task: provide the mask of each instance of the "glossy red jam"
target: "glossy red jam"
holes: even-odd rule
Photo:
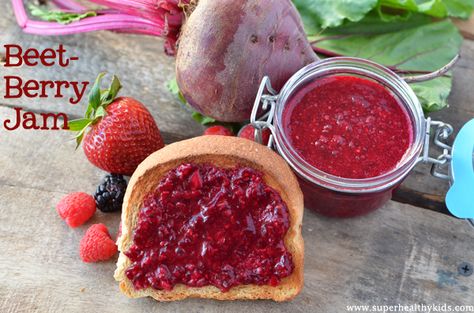
[[[351,76],[328,76],[314,81],[301,88],[290,100],[283,114],[283,126],[293,147],[308,163],[325,172],[339,177],[360,179],[378,176],[393,169],[402,158],[412,141],[412,129],[409,117],[397,98],[382,85],[367,79]]]
[[[171,171],[163,177],[155,191],[145,197],[144,203],[138,217],[138,223],[134,231],[132,245],[126,254],[133,263],[125,273],[137,290],[149,287],[160,290],[170,290],[177,284],[183,284],[194,287],[213,285],[224,291],[241,284],[278,285],[281,279],[291,274],[294,267],[291,254],[284,245],[284,237],[289,227],[289,217],[288,208],[278,193],[264,182],[262,173],[247,167],[222,168],[206,164],[184,164]]]

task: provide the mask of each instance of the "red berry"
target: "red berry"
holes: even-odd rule
[[[69,121],[68,126],[70,130],[78,132],[76,140],[79,145],[82,141],[85,154],[90,162],[101,169],[110,173],[127,175],[131,175],[139,164],[149,155],[164,146],[159,130],[152,116],[143,104],[136,100],[128,97],[116,97],[121,87],[120,81],[114,76],[108,89],[101,89],[101,81],[105,73],[101,73],[97,78],[89,94],[89,105],[83,118]],[[85,129],[90,127],[89,131]]]
[[[216,135],[229,136],[233,136],[233,134],[231,130],[226,127],[219,125],[215,125],[217,126],[212,126],[208,128],[204,131],[204,135]]]
[[[117,247],[114,241],[112,240],[107,228],[104,224],[94,224],[87,230],[85,234],[80,243],[80,255],[81,259],[85,262],[93,262],[104,261],[109,259],[113,257],[117,252]]]
[[[254,141],[254,134],[255,128],[250,124],[248,124],[243,127],[239,130],[238,137],[245,138]],[[270,137],[271,131],[267,128],[263,130],[262,135],[262,140],[264,145],[267,145]]]
[[[82,192],[75,192],[65,196],[60,200],[56,206],[56,210],[62,219],[72,228],[77,227],[81,225],[91,218],[94,214],[96,209],[96,204],[94,198],[90,195],[86,193]]]
[[[83,148],[86,156],[91,163],[107,172],[126,175],[131,175],[139,164],[149,155],[164,146],[162,138],[158,128],[152,116],[143,104],[131,98],[120,97],[106,107],[106,115],[98,122],[92,126],[90,130],[85,136],[83,142]]]

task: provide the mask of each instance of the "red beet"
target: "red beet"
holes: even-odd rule
[[[273,87],[278,90],[294,73],[305,65],[316,60],[317,58],[306,38],[300,17],[290,0],[200,0],[183,27],[178,48],[176,72],[178,84],[186,99],[193,107],[203,114],[221,121],[236,122],[248,120],[260,81],[266,74],[270,77]]]
[[[25,32],[44,35],[63,35],[105,29],[131,33],[136,33],[166,37],[165,45],[167,53],[174,54],[176,40],[180,40],[177,55],[177,78],[179,86],[188,102],[202,113],[221,121],[232,122],[240,122],[249,119],[258,86],[263,76],[268,75],[275,89],[279,90],[291,75],[305,65],[317,59],[305,35],[300,16],[290,0],[115,0],[88,0],[110,8],[70,24],[64,25],[54,22],[37,21],[28,19],[23,0],[11,0],[19,24]],[[67,11],[61,13],[67,15],[83,13],[87,8],[74,1],[66,0],[54,0],[58,7]],[[186,20],[184,11],[190,15]]]

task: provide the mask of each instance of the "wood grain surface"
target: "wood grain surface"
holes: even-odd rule
[[[59,219],[54,209],[55,204],[66,193],[79,190],[93,192],[103,173],[89,165],[81,151],[74,152],[74,144],[66,132],[32,132],[21,130],[3,137],[0,158],[0,231],[0,307],[2,312],[185,312],[343,312],[347,305],[412,304],[412,303],[465,305],[474,304],[474,277],[464,277],[458,274],[457,266],[465,261],[472,262],[474,258],[474,231],[465,222],[423,209],[390,201],[385,207],[370,215],[355,219],[340,220],[325,218],[307,211],[304,218],[303,231],[305,242],[305,284],[302,292],[293,302],[280,304],[268,301],[246,302],[221,302],[201,300],[189,300],[173,303],[157,303],[149,299],[129,300],[119,292],[117,283],[113,279],[114,261],[95,264],[85,264],[80,261],[78,253],[79,242],[87,227],[94,223],[101,222],[107,224],[114,238],[118,228],[120,214],[105,214],[98,212],[93,219],[77,229],[71,229]],[[10,116],[10,109],[0,108],[0,116]]]
[[[345,312],[347,305],[433,304],[474,305],[474,276],[464,277],[458,273],[458,266],[463,262],[474,264],[474,232],[466,222],[435,212],[447,188],[447,183],[428,176],[429,166],[418,165],[403,184],[405,202],[413,203],[413,198],[434,195],[433,209],[424,200],[416,203],[419,207],[392,201],[376,212],[364,217],[347,220],[328,219],[306,211],[302,232],[306,242],[305,265],[305,285],[303,291],[293,302],[280,304],[267,301],[247,302],[243,301],[225,302],[190,300],[173,303],[157,303],[149,299],[131,300],[121,295],[113,278],[114,261],[86,265],[79,260],[78,244],[88,226],[98,222],[106,223],[115,238],[119,222],[119,215],[98,213],[85,226],[70,230],[58,217],[53,207],[61,197],[72,191],[93,192],[104,174],[89,164],[80,149],[75,152],[71,134],[63,131],[6,131],[1,129],[0,135],[0,312],[271,312]],[[192,120],[187,109],[179,105],[166,90],[165,82],[173,77],[174,61],[162,54],[162,43],[155,38],[101,32],[63,37],[42,37],[23,34],[14,21],[9,0],[0,12],[0,45],[19,42],[25,47],[45,48],[64,44],[70,53],[81,57],[78,62],[65,69],[39,67],[35,68],[0,69],[2,75],[20,75],[24,78],[93,80],[98,72],[105,70],[120,75],[124,87],[122,93],[136,98],[147,104],[158,123],[167,143],[201,134],[203,128]],[[463,57],[454,70],[453,91],[449,99],[450,107],[431,116],[453,124],[456,129],[474,116],[474,41],[465,40],[462,49]],[[0,101],[0,120],[13,116],[11,107],[20,105],[37,113],[62,111],[73,117],[81,116],[84,104],[72,106],[59,98],[39,101]]]
[[[458,27],[465,38],[469,39],[474,40],[474,13],[469,20],[455,20],[455,23],[457,27]]]

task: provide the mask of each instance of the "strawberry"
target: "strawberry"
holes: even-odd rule
[[[214,126],[212,126],[208,128],[204,131],[204,135],[216,135],[229,136],[233,136],[233,135],[232,131],[228,128],[224,126],[218,125]]]
[[[92,164],[105,171],[116,174],[131,175],[139,164],[149,155],[164,146],[160,132],[151,114],[141,102],[129,97],[115,98],[121,87],[119,79],[114,75],[109,89],[100,90],[101,81],[105,73],[100,73],[89,95],[89,104],[84,118],[69,122],[69,130],[78,131],[76,139],[78,146],[82,143],[85,155]]]

